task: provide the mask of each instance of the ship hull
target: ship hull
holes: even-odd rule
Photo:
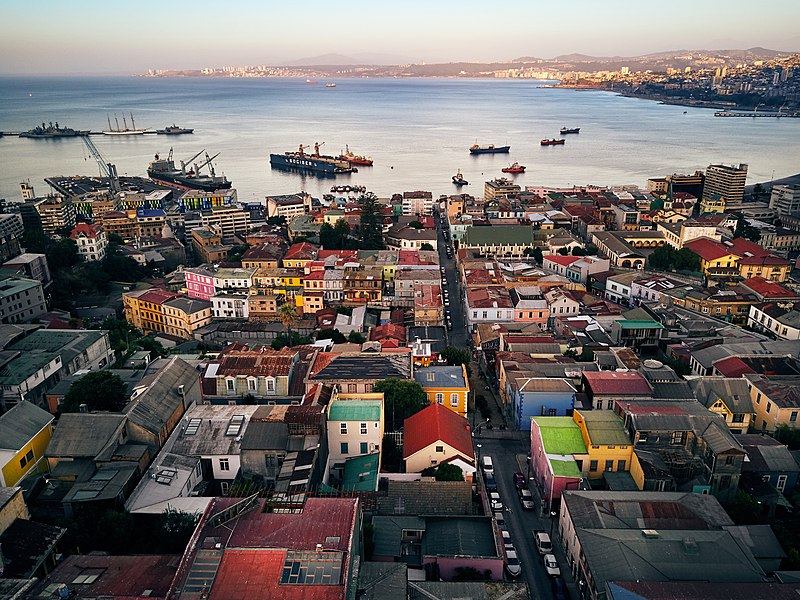
[[[215,180],[208,177],[188,178],[179,173],[155,172],[148,170],[148,177],[153,181],[157,183],[178,189],[185,190],[215,191],[221,189],[227,189],[231,188],[231,182],[227,180]]]
[[[510,149],[510,146],[501,146],[503,147],[487,148],[470,148],[470,154],[476,155],[481,154],[490,154],[505,153],[509,153]]]
[[[143,130],[131,130],[127,131],[103,131],[101,134],[111,136],[125,136],[144,135],[145,131]]]
[[[350,166],[343,166],[348,163],[341,161],[333,161],[321,160],[312,156],[289,153],[290,154],[270,154],[270,165],[274,168],[285,170],[292,170],[313,172],[320,175],[327,176],[357,172],[357,169]]]

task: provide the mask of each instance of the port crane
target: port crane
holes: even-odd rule
[[[315,151],[314,156],[319,157],[320,153],[319,152],[320,147],[324,145],[325,144],[324,140],[322,143],[316,142],[314,145],[314,149]]]
[[[106,160],[91,140],[89,136],[85,135],[80,137],[99,166],[101,174],[109,179],[109,188],[112,194],[116,193],[120,191],[120,186],[116,166],[110,162]]]
[[[306,145],[300,144],[299,146],[298,153],[300,156],[304,155],[304,151],[305,149],[310,147],[310,145]]]

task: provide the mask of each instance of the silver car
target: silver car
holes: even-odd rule
[[[535,508],[535,504],[530,490],[526,489],[519,490],[520,501],[523,508],[527,510],[531,510]]]
[[[499,493],[495,492],[491,492],[489,496],[490,500],[490,504],[493,511],[502,511],[504,507],[501,499]]]
[[[560,569],[557,562],[556,557],[552,554],[547,554],[543,556],[543,563],[546,571],[549,576],[555,577],[560,576]]]
[[[509,575],[514,578],[518,577],[521,573],[521,564],[519,560],[516,552],[513,548],[506,551],[506,570]]]

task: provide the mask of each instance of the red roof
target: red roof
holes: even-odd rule
[[[725,244],[725,245],[730,247],[735,255],[744,257],[747,253],[754,256],[764,256],[769,255],[769,251],[758,244],[744,238],[736,238]]]
[[[586,381],[593,394],[608,395],[633,396],[652,396],[652,389],[646,378],[637,372],[629,371],[601,371],[597,372],[584,372],[583,377]]]
[[[381,341],[390,339],[394,339],[405,343],[407,339],[406,327],[392,323],[385,323],[385,324],[375,327],[370,334],[370,341]]]
[[[317,260],[323,260],[329,257],[334,256],[341,259],[358,259],[358,250],[320,250],[317,256]]]
[[[549,261],[567,267],[583,258],[579,256],[566,256],[558,254],[552,255],[547,255],[542,258],[546,261]]]
[[[797,293],[777,283],[768,280],[762,277],[755,277],[741,282],[741,285],[745,286],[766,300],[773,299],[779,299],[800,298]]]
[[[417,452],[439,441],[446,443],[468,457],[473,458],[472,438],[469,423],[465,418],[450,410],[442,405],[434,403],[404,421],[404,442],[403,457],[407,458]]]
[[[310,260],[315,259],[320,248],[320,246],[307,242],[301,242],[292,245],[284,256],[282,260]]]
[[[709,262],[731,254],[735,254],[732,248],[728,247],[721,243],[709,238],[702,237],[689,241],[683,245],[699,256],[704,260]]]
[[[167,301],[179,297],[179,295],[162,289],[153,288],[146,291],[137,297],[141,301],[157,304],[162,304]]]
[[[746,374],[752,374],[757,372],[737,356],[732,356],[717,361],[713,363],[713,367],[724,377],[739,378]]]
[[[91,225],[84,223],[78,223],[73,229],[70,236],[71,239],[76,239],[79,237],[95,238],[103,229],[102,225]]]
[[[776,256],[768,255],[763,255],[761,256],[749,256],[743,257],[739,260],[739,264],[762,266],[773,265],[771,266],[785,265],[789,265],[791,261]]]

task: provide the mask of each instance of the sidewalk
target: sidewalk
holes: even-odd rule
[[[471,372],[470,381],[470,386],[474,393],[474,397],[481,395],[486,398],[491,413],[490,422],[493,428],[507,428],[508,424],[499,395],[490,383],[491,379],[482,370],[478,363],[473,360],[470,363]],[[479,411],[475,415],[475,425],[485,420]],[[472,409],[477,411],[477,406],[473,406]]]

